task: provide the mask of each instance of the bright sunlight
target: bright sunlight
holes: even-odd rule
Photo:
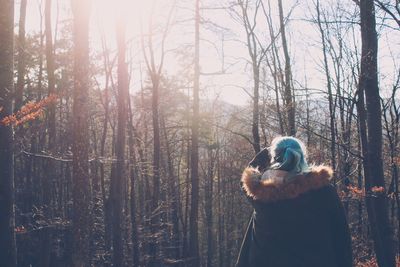
[[[0,265],[6,267],[255,267],[263,266],[388,267],[400,266],[400,194],[399,190],[400,144],[400,8],[398,0],[102,0],[0,0]]]

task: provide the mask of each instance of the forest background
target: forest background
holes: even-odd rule
[[[352,235],[355,266],[395,266],[400,250],[399,141],[400,113],[399,93],[400,79],[400,2],[393,0],[328,1],[236,0],[154,0],[150,1],[118,0],[0,0],[0,263],[7,266],[233,266],[252,210],[240,189],[239,181],[242,170],[254,155],[279,135],[295,135],[307,144],[309,163],[332,165],[335,173],[332,182],[339,192],[345,208]]]

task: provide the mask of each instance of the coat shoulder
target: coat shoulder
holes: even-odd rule
[[[293,177],[291,180],[285,183],[277,183],[273,180],[262,180],[261,178],[262,174],[256,168],[248,167],[243,171],[241,179],[242,186],[247,196],[254,200],[265,202],[273,202],[288,199],[292,199],[310,191],[319,189],[330,184],[330,181],[333,175],[333,171],[330,167],[323,165],[311,167],[310,172]]]

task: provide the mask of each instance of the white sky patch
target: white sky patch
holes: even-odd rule
[[[118,16],[124,16],[127,22],[127,36],[133,73],[131,91],[134,92],[140,89],[140,72],[138,68],[142,66],[142,75],[146,72],[140,41],[141,33],[148,34],[150,18],[153,18],[154,44],[157,64],[160,57],[160,36],[172,3],[176,3],[177,7],[173,14],[172,24],[166,40],[166,56],[163,69],[168,75],[179,76],[184,71],[191,67],[190,51],[194,41],[194,1],[184,0],[93,0],[91,22],[91,48],[95,51],[101,51],[101,28],[107,39],[107,44],[111,50],[115,50],[116,46],[115,35],[115,21]],[[201,4],[202,25],[200,29],[201,39],[200,51],[201,77],[202,96],[212,100],[217,97],[221,100],[238,105],[245,105],[251,100],[245,90],[251,93],[253,84],[251,67],[248,63],[249,57],[245,42],[245,29],[233,19],[225,9],[208,9],[232,5],[233,1],[227,0],[203,0]],[[309,87],[324,90],[326,82],[325,75],[322,70],[322,54],[319,33],[316,26],[309,22],[315,12],[312,0],[302,1],[288,0],[283,1],[285,16],[293,6],[293,12],[287,25],[287,36],[290,49],[293,76],[294,80]],[[398,74],[400,54],[400,31],[380,26],[379,57],[379,71],[382,96],[388,95],[394,80]],[[29,0],[28,4],[26,26],[27,33],[38,32],[40,28],[40,0]],[[58,22],[59,26],[63,21],[71,18],[70,0],[53,0],[52,8],[53,30]],[[265,18],[261,14],[257,20],[257,29],[261,39],[267,44],[269,40]],[[276,33],[279,26],[277,7],[277,1],[271,0],[271,11]],[[332,10],[338,10],[336,1],[322,1],[325,7],[332,5]],[[18,21],[20,1],[16,1],[15,12],[16,23]],[[355,7],[353,1],[340,8],[348,8],[349,12]],[[178,52],[182,52],[186,47],[190,53],[186,56],[180,57]],[[43,20],[44,25],[44,0],[42,6]],[[278,47],[282,41],[278,38]],[[383,16],[381,11],[378,15]],[[283,56],[281,60],[283,65]]]

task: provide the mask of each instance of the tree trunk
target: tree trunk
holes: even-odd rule
[[[179,220],[178,211],[179,203],[178,201],[180,192],[179,191],[179,180],[174,173],[174,168],[173,163],[170,146],[170,141],[168,138],[168,133],[166,128],[165,117],[163,114],[161,117],[161,125],[164,137],[165,143],[166,156],[168,175],[169,177],[167,185],[169,197],[169,207],[172,226],[170,245],[169,245],[171,253],[169,254],[175,259],[179,259],[179,242],[180,238],[179,227]]]
[[[248,1],[244,2],[240,0],[237,1],[241,9],[241,13],[244,27],[246,31],[246,36],[248,52],[251,59],[253,75],[253,94],[252,98],[253,102],[252,121],[252,138],[253,136],[252,145],[255,152],[257,154],[260,150],[259,120],[259,98],[260,76],[260,65],[265,55],[265,51],[261,48],[260,52],[257,48],[259,44],[257,41],[257,38],[254,31],[256,18],[254,18],[254,25],[251,25],[250,20],[248,16]],[[261,1],[257,1],[256,5],[256,9],[255,13],[257,13],[258,9],[260,6]]]
[[[72,145],[73,159],[73,228],[73,256],[72,258],[74,267],[80,267],[89,266],[89,262],[90,248],[89,244],[90,230],[90,204],[91,200],[89,174],[89,89],[90,85],[89,60],[89,31],[90,1],[86,0],[73,0],[72,5],[74,20],[74,66],[73,121],[73,141]]]
[[[23,92],[25,81],[25,69],[26,65],[25,60],[25,28],[26,14],[27,0],[21,0],[20,13],[19,24],[18,47],[18,64],[17,69],[18,73],[15,97],[15,102],[14,111],[18,110],[22,106],[23,100]]]
[[[109,85],[111,78],[111,71],[109,65],[110,65],[108,55],[107,46],[103,36],[102,35],[103,59],[104,66],[105,72],[105,84],[103,105],[104,107],[104,118],[101,138],[100,151],[100,157],[104,158],[105,154],[106,140],[107,138],[108,126],[110,118],[109,97]],[[109,200],[107,197],[105,183],[105,171],[104,164],[102,161],[100,164],[100,174],[101,192],[103,204],[103,216],[105,232],[104,237],[105,249],[108,255],[111,254],[111,247],[112,231],[111,226],[109,222],[111,217],[109,206]],[[107,267],[109,263],[106,260],[105,266]]]
[[[194,267],[200,266],[198,239],[198,216],[199,194],[199,176],[198,172],[199,154],[199,80],[200,76],[199,61],[199,48],[200,44],[199,31],[200,17],[199,8],[200,0],[195,0],[195,36],[194,75],[193,98],[193,111],[191,141],[191,205],[189,221],[189,257],[191,258],[190,265]]]
[[[136,180],[138,176],[139,171],[137,169],[137,162],[134,149],[135,146],[134,141],[135,136],[134,135],[133,121],[132,106],[130,99],[128,99],[129,113],[129,125],[128,130],[129,138],[128,136],[129,148],[130,162],[131,166],[130,171],[130,205],[131,227],[131,237],[133,257],[132,267],[139,267],[140,263],[139,237],[138,224],[136,217],[137,215],[137,210],[136,193],[135,189],[136,185]]]
[[[272,19],[271,14],[271,10],[270,1],[268,1],[268,14],[266,11],[264,7],[264,5],[262,5],[267,21],[271,43],[272,67],[270,61],[267,57],[266,61],[267,65],[270,70],[274,83],[275,100],[276,106],[276,111],[278,119],[279,125],[279,132],[280,136],[285,134],[285,129],[283,120],[281,112],[281,108],[279,99],[279,95],[278,76],[279,76],[278,71],[278,66],[277,50],[275,36]]]
[[[126,45],[125,34],[126,28],[125,21],[119,19],[117,23],[117,35],[118,57],[118,91],[117,106],[118,110],[117,121],[117,133],[115,146],[116,162],[112,170],[111,181],[111,198],[113,213],[113,221],[112,225],[113,233],[113,266],[118,267],[123,266],[124,252],[122,231],[123,233],[123,203],[124,195],[125,173],[125,160],[126,126],[128,109],[127,108],[127,100],[129,96],[128,89],[128,75],[127,66],[125,61],[126,55]]]
[[[286,37],[284,21],[283,13],[282,0],[278,0],[279,9],[280,27],[283,48],[285,60],[285,78],[284,89],[285,101],[287,117],[287,134],[293,137],[296,133],[295,120],[295,104],[291,86],[292,82],[291,66],[290,59]]]
[[[13,156],[13,133],[11,125],[4,125],[0,122],[0,215],[0,261],[3,266],[16,267],[16,251],[15,234],[14,230],[15,226],[14,193]],[[13,72],[14,40],[14,0],[0,0],[0,92],[0,120],[12,113],[13,87]]]
[[[335,151],[336,146],[335,123],[335,112],[333,100],[332,90],[332,86],[329,68],[327,56],[327,48],[324,30],[322,26],[320,10],[319,1],[316,2],[317,16],[317,21],[319,29],[321,36],[322,48],[324,65],[324,69],[326,78],[328,95],[329,110],[330,124],[330,138],[331,138],[330,142],[331,162],[331,166],[335,172],[336,168],[336,149]],[[334,174],[334,178],[333,180],[335,186],[336,184],[336,174]]]
[[[252,126],[253,144],[253,148],[256,154],[261,150],[260,145],[259,124],[259,94],[260,76],[260,72],[259,65],[253,59],[253,77],[254,81],[253,96],[253,107]]]
[[[157,246],[158,240],[156,240],[158,235],[156,233],[159,229],[158,225],[159,221],[158,211],[160,199],[160,151],[160,138],[159,115],[159,94],[160,74],[153,72],[151,73],[152,79],[152,112],[153,134],[153,183],[152,206],[152,211],[157,213],[152,215],[151,223],[152,233],[152,241],[150,245],[151,261],[149,265],[155,267],[159,265],[157,254]]]
[[[359,90],[365,94],[366,104],[367,134],[363,135],[364,140],[363,151],[363,156],[368,161],[364,161],[365,188],[367,193],[366,201],[368,214],[374,241],[375,250],[379,266],[395,266],[394,242],[392,238],[392,231],[388,215],[386,190],[382,193],[375,194],[370,190],[374,187],[385,187],[382,156],[382,134],[381,111],[377,72],[377,53],[378,45],[376,29],[375,13],[373,0],[360,0],[361,31],[362,44],[361,65],[361,72],[359,80]]]
[[[214,156],[212,147],[209,147],[207,153],[208,151],[208,158],[207,179],[205,182],[205,190],[204,194],[205,198],[204,202],[205,216],[206,221],[207,243],[207,257],[206,266],[209,267],[214,266],[212,265],[214,254],[214,250],[213,227],[214,216],[213,211],[213,199],[214,177],[214,170],[216,161],[216,157],[218,157],[218,151],[216,151]]]
[[[55,93],[54,56],[53,51],[52,29],[51,26],[51,10],[52,0],[45,0],[45,38],[46,62],[48,85],[48,96],[49,96]],[[43,179],[43,203],[45,208],[44,213],[45,217],[50,220],[53,215],[52,196],[51,192],[52,188],[52,182],[56,176],[56,170],[55,161],[50,158],[46,160],[44,168],[45,172]],[[56,148],[56,122],[55,103],[51,103],[48,107],[47,112],[47,138],[48,136],[47,149],[51,155]],[[52,233],[51,229],[43,229],[43,236],[41,239],[41,266],[46,267],[50,266],[50,261]]]
[[[52,34],[51,19],[51,12],[52,0],[46,0],[45,7],[45,26],[46,48],[46,60],[47,64],[48,86],[48,95],[51,95],[55,93],[55,77],[54,70],[55,72],[54,60],[54,56]],[[55,133],[56,129],[55,124],[56,119],[55,116],[55,103],[49,105],[48,111],[48,115],[49,147],[50,153],[55,147]]]

